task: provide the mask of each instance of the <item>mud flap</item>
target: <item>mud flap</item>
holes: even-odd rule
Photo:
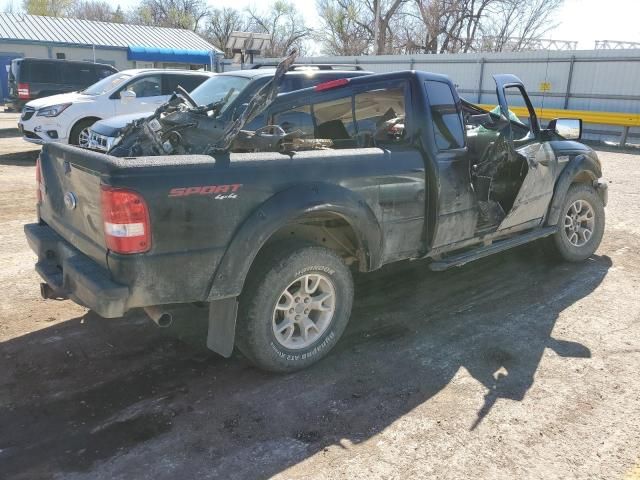
[[[238,307],[237,297],[231,297],[225,299],[213,301],[209,303],[209,308],[207,344],[207,348],[227,358],[231,356],[234,346],[236,320]]]

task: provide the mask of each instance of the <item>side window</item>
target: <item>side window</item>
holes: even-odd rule
[[[292,75],[285,75],[278,87],[278,93],[289,92],[300,89],[299,83],[299,77]]]
[[[23,77],[22,81],[26,82],[41,83],[57,83],[59,80],[56,65],[51,62],[23,62]]]
[[[528,113],[523,93],[519,87],[515,86],[505,87],[505,95],[507,99],[509,111],[508,115],[511,122],[513,138],[514,141],[525,140],[529,135],[531,131],[531,119]],[[516,115],[511,106],[520,107],[521,115]]]
[[[272,123],[274,125],[279,125],[286,133],[290,133],[299,130],[303,133],[303,138],[314,138],[314,125],[310,107],[307,105],[277,113],[274,115]]]
[[[358,145],[367,147],[374,146],[378,144],[399,143],[405,139],[405,90],[403,86],[377,89],[357,94],[354,101],[355,111],[355,116],[357,127]]]
[[[430,107],[436,144],[439,150],[445,150],[461,148],[464,146],[464,137],[463,122],[461,112],[456,103],[450,87],[447,83],[427,80],[425,84]]]
[[[125,88],[126,90],[135,92],[136,97],[140,98],[158,96],[162,95],[161,82],[161,76],[156,74],[157,75],[148,75],[132,81]]]
[[[179,84],[184,89],[189,93],[209,77],[207,77],[196,75],[183,75],[169,74],[164,76],[165,82],[163,90],[163,95],[171,95],[176,89]]]
[[[61,69],[63,73],[63,83],[88,86],[96,82],[93,71],[93,65],[72,64],[63,64]]]
[[[102,67],[96,67],[96,74],[97,80],[99,80],[107,77],[115,73],[115,71],[108,68]]]
[[[332,140],[334,148],[353,148],[357,146],[355,138],[357,134],[353,117],[353,109],[352,96],[324,102],[317,103],[313,105],[313,116],[315,120],[314,134],[316,139],[327,139]]]

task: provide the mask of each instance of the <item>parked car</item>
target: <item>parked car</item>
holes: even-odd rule
[[[190,91],[215,74],[210,72],[181,70],[136,69],[122,71],[109,76],[78,92],[56,95],[32,101],[25,105],[18,125],[26,141],[39,144],[54,142],[89,147],[89,127],[98,120],[120,114],[142,112],[155,108],[165,102],[178,85]]]
[[[124,159],[63,145],[46,145],[37,166],[39,223],[24,226],[28,242],[39,258],[35,268],[44,280],[40,290],[44,298],[69,298],[108,318],[119,317],[132,308],[143,307],[156,323],[167,326],[172,318],[166,305],[196,303],[209,309],[208,347],[228,357],[235,346],[254,364],[271,371],[290,371],[309,366],[327,354],[340,338],[349,319],[354,292],[351,270],[369,272],[391,262],[407,259],[428,259],[424,268],[441,271],[539,239],[559,257],[572,262],[585,260],[597,250],[604,232],[607,189],[596,152],[580,143],[581,120],[555,119],[543,130],[521,81],[513,75],[495,75],[499,113],[492,113],[461,101],[452,81],[446,76],[419,71],[405,71],[336,80],[279,96],[262,111],[270,127],[245,136],[245,143],[260,146],[272,131],[298,132],[286,143],[273,144],[274,152],[171,155]],[[510,119],[509,102],[526,106],[527,115]]]
[[[224,97],[231,88],[235,90],[225,106],[220,112],[220,119],[222,123],[229,120],[238,106],[245,103],[263,86],[274,76],[275,69],[270,66],[223,73],[208,80],[190,93],[191,98],[195,101],[197,105],[202,106],[218,101]],[[298,64],[291,67],[280,84],[279,92],[287,92],[313,86],[319,83],[340,78],[345,78],[371,74],[360,67],[352,67],[348,65],[302,65]],[[99,151],[107,151],[111,148],[125,126],[136,120],[151,116],[154,111],[150,111],[139,114],[117,116],[96,122],[90,129],[90,148]],[[260,117],[252,124],[258,126],[264,126],[264,117]]]
[[[6,108],[13,111],[21,111],[25,104],[32,100],[54,95],[81,90],[118,71],[117,69],[110,65],[79,61],[30,58],[21,58],[12,60],[8,73],[8,95],[6,99]]]

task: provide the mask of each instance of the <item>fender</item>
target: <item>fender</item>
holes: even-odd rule
[[[376,217],[365,201],[352,191],[336,185],[319,182],[314,182],[295,186],[274,195],[248,217],[233,237],[213,277],[207,300],[211,301],[219,299],[238,296],[241,292],[248,272],[258,252],[274,233],[291,221],[305,214],[315,212],[330,212],[341,216],[350,224],[356,234],[360,249],[363,254],[361,269],[365,271],[380,268],[384,241],[381,227]]]
[[[607,198],[607,184],[599,181],[602,175],[601,167],[598,161],[591,157],[583,154],[574,157],[563,170],[556,182],[554,194],[548,212],[546,225],[555,225],[558,223],[565,197],[568,190],[574,180],[579,174],[584,173],[588,174],[593,184],[606,206]]]

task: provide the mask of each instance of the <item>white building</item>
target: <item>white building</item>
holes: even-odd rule
[[[7,90],[7,67],[14,58],[27,57],[89,61],[113,65],[118,69],[160,67],[168,68],[215,69],[217,64],[223,53],[194,32],[189,30],[113,23],[20,14],[0,13],[0,99]]]

